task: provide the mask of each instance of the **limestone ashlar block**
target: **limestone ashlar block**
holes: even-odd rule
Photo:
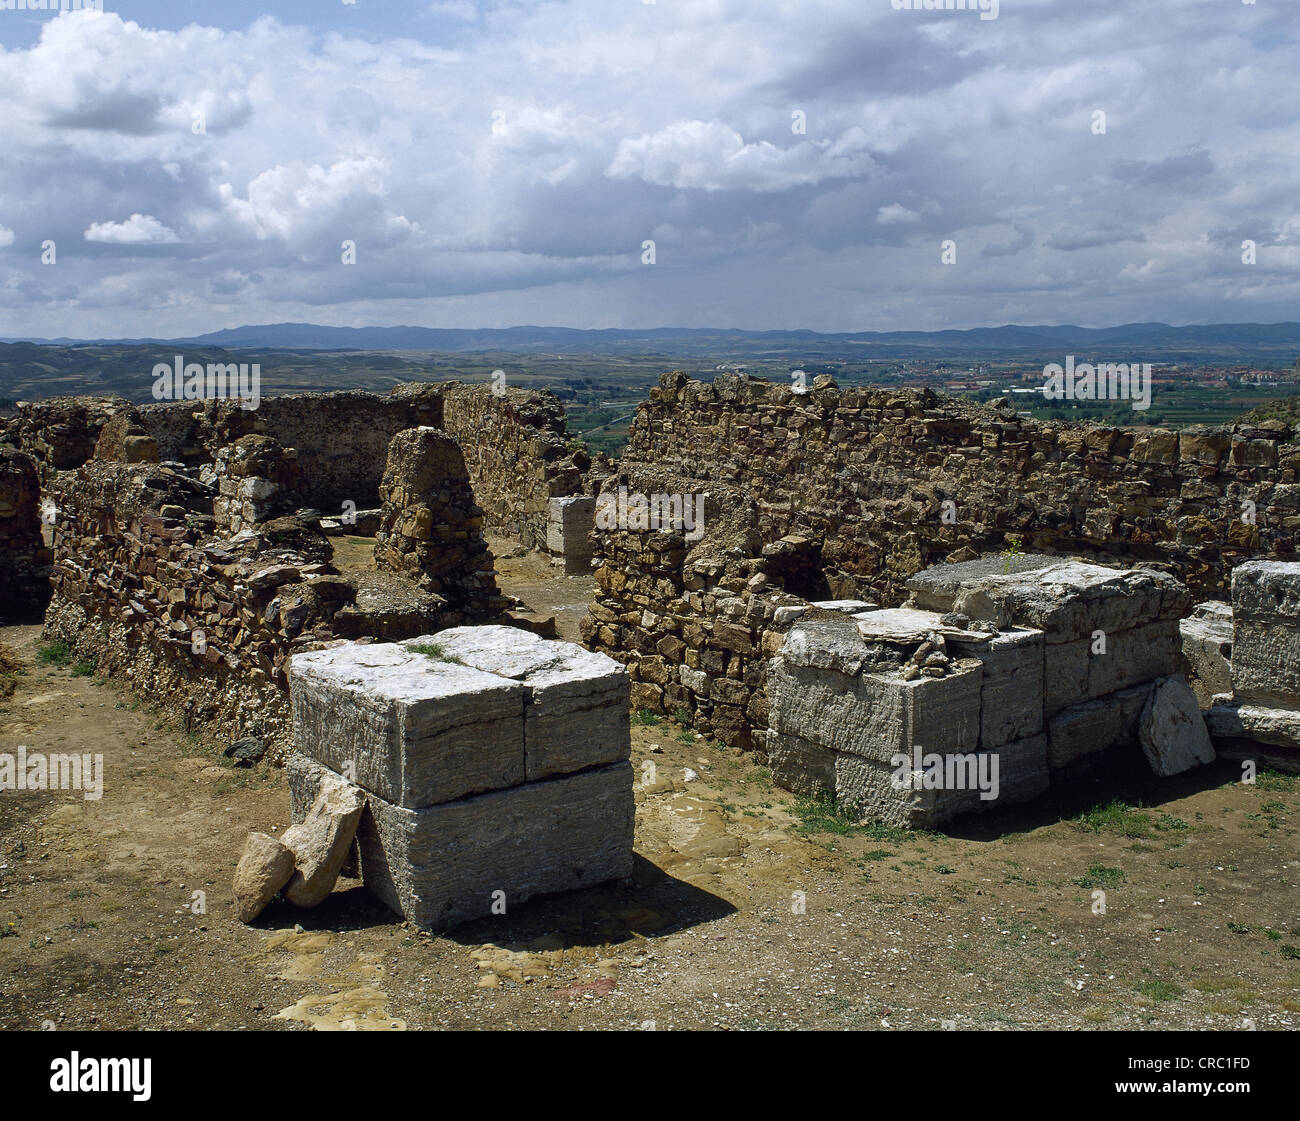
[[[524,719],[525,688],[521,683],[391,644],[352,644],[295,655],[290,662],[290,690],[294,740],[297,750],[393,804],[419,808],[459,799],[471,794],[515,786],[525,781]]]
[[[1096,698],[1154,679],[1175,674],[1181,641],[1178,620],[1168,619],[1149,623],[1127,630],[1106,634],[1104,652],[1091,653],[1089,675],[1089,697]]]
[[[1233,619],[1231,605],[1222,602],[1209,601],[1197,605],[1192,616],[1180,621],[1180,639],[1183,668],[1202,708],[1211,708],[1214,695],[1232,692],[1231,659],[1233,636]]]
[[[1047,721],[1047,759],[1049,767],[1055,771],[1124,743],[1137,742],[1138,724],[1151,689],[1149,682],[1105,696],[1077,704],[1053,714]]]
[[[978,658],[983,666],[980,696],[980,750],[987,750],[1037,735],[1043,731],[1044,713],[1044,642],[1041,630],[1014,629],[980,643],[970,643],[949,639],[949,645],[961,653]]]
[[[987,556],[964,562],[939,564],[920,571],[907,580],[905,586],[912,594],[912,603],[916,608],[941,613],[951,612],[955,601],[965,583],[975,583],[985,578],[1023,574],[1059,565],[1064,561],[1062,557],[1042,554],[1000,555]]]
[[[1173,577],[1152,569],[1121,570],[1072,561],[1024,572],[990,576],[963,583],[954,599],[954,610],[975,619],[991,619],[1004,628],[1012,624],[1044,630],[1047,644],[1074,642],[1092,636],[1098,629],[1113,634],[1153,622],[1182,618],[1190,602],[1185,586]]]
[[[1211,736],[1215,739],[1241,739],[1274,746],[1300,749],[1300,709],[1285,709],[1234,702],[1213,707],[1205,717]]]
[[[630,755],[630,684],[626,668],[615,660],[572,643],[548,640],[517,628],[502,626],[457,627],[406,644],[434,643],[448,656],[474,669],[518,682],[524,688],[523,725],[526,781],[533,782],[551,776],[626,760]]]
[[[1232,573],[1233,633],[1231,668],[1233,690],[1239,700],[1286,708],[1300,708],[1300,562],[1257,562],[1241,564]]]
[[[631,875],[634,815],[633,772],[630,762],[621,763],[417,810],[404,809],[372,796],[358,834],[362,877],[367,888],[393,909],[423,928],[437,929],[492,914],[495,899],[503,899],[507,909],[538,895],[580,889]]]
[[[826,748],[887,763],[896,753],[908,754],[918,745],[929,751],[974,751],[979,743],[981,664],[972,658],[953,663],[953,672],[942,678],[919,677],[907,682],[900,673],[848,675],[812,666],[800,665],[782,655],[769,663],[768,686],[770,725],[775,731],[793,735]]]

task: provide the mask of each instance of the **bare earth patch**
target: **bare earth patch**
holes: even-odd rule
[[[908,834],[850,825],[829,806],[798,801],[750,759],[668,722],[634,718],[633,759],[637,772],[637,865],[633,882],[535,902],[437,937],[415,930],[347,880],[314,912],[275,902],[252,927],[235,922],[229,880],[248,831],[282,832],[290,813],[282,771],[232,767],[215,744],[173,732],[159,713],[115,684],[37,661],[38,628],[16,626],[0,633],[21,664],[13,695],[0,702],[0,751],[74,751],[104,755],[105,795],[95,802],[74,791],[0,791],[0,1027],[317,1029],[554,1028],[1294,1028],[1300,1021],[1300,860],[1295,828],[1300,802],[1296,779],[1266,773],[1251,787],[1230,766],[1207,769],[1186,780],[1147,784],[1146,806],[1111,805],[1107,790],[1090,791],[1078,804],[989,823],[966,836]],[[538,570],[534,590],[562,590]],[[1105,892],[1105,914],[1094,913],[1096,891]]]

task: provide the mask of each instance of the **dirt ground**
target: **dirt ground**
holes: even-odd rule
[[[534,901],[438,937],[414,930],[347,880],[315,911],[276,902],[250,927],[232,918],[231,874],[249,830],[283,831],[290,813],[283,771],[230,766],[215,744],[174,731],[161,708],[80,666],[40,663],[38,627],[10,627],[0,633],[18,668],[0,659],[0,752],[71,751],[104,755],[104,797],[87,801],[79,791],[0,791],[0,1028],[567,1029],[894,1029],[1137,1028],[1288,1029],[1300,1024],[1300,782],[1267,772],[1247,786],[1238,767],[1223,763],[1177,781],[1115,775],[1130,793],[1129,805],[1103,786],[950,836],[858,827],[780,790],[753,760],[665,721],[634,714],[633,759],[638,771],[636,869],[632,882]],[[545,561],[497,548],[502,585],[532,606],[576,625],[590,582],[548,573]]]

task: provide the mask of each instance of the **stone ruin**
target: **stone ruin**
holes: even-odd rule
[[[1200,719],[1194,698],[1177,672],[1180,618],[1187,605],[1186,588],[1167,574],[1142,569],[1118,570],[1046,557],[1020,558],[1012,562],[999,558],[930,568],[910,580],[910,606],[845,613],[820,610],[795,622],[768,671],[772,729],[766,741],[775,779],[783,786],[805,793],[826,791],[865,816],[908,827],[938,827],[958,816],[1024,802],[1100,769],[1117,749],[1143,749],[1155,773],[1169,775],[1215,758],[1206,731],[1169,740],[1154,707],[1178,699]],[[975,782],[901,785],[928,758],[947,776],[959,764],[997,778],[997,789],[981,790]]]
[[[287,882],[290,902],[296,902],[290,873],[296,864],[308,883],[339,874],[356,833],[359,874],[369,890],[416,925],[430,930],[497,913],[528,898],[624,878],[631,874],[634,809],[626,673],[617,662],[572,644],[544,640],[507,626],[459,627],[399,644],[352,645],[296,655],[291,663],[295,752],[288,765],[294,824],[281,841],[297,858],[287,862],[265,835],[254,834],[235,885],[250,919]]]
[[[668,373],[639,411],[622,461],[610,466],[570,445],[560,404],[548,395],[449,384],[264,399],[255,411],[216,401],[137,406],[87,397],[22,406],[0,436],[0,547],[5,611],[45,616],[46,634],[170,704],[190,726],[266,742],[276,760],[290,756],[297,849],[289,857],[289,898],[315,901],[336,873],[338,837],[357,831],[363,876],[381,897],[424,925],[485,913],[472,868],[490,868],[512,899],[624,874],[631,817],[625,797],[627,708],[677,715],[703,734],[748,751],[791,790],[830,793],[861,814],[904,825],[937,825],[1089,779],[1114,760],[1139,759],[1163,776],[1223,755],[1300,770],[1300,564],[1300,438],[1285,422],[1175,432],[1047,424],[921,392],[846,388],[820,376],[807,394],[728,373],[707,384]],[[496,586],[489,531],[550,555],[558,571],[596,582],[582,638],[604,670],[519,628],[537,627]],[[517,823],[560,812],[592,859],[578,863],[562,836],[526,855],[486,824],[484,806]],[[594,679],[615,681],[576,737],[577,708],[543,737],[552,658],[570,668],[576,697]],[[894,780],[927,771],[928,756],[946,773],[998,764],[999,792]],[[375,535],[374,568],[338,570],[326,535]],[[287,865],[282,843],[267,838],[249,846],[249,883],[273,882]],[[647,525],[621,518],[639,494],[679,516]],[[309,714],[318,708],[350,731],[346,759]],[[470,774],[455,737],[482,715]]]

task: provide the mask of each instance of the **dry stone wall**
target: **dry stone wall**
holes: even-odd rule
[[[443,428],[461,443],[477,503],[483,508],[486,528],[518,538],[525,548],[545,550],[550,498],[583,493],[583,474],[590,462],[583,452],[570,449],[562,404],[552,394],[509,389],[494,392],[494,386],[446,386],[443,401]]]
[[[693,542],[685,529],[637,527],[627,516],[595,531],[597,597],[583,626],[585,641],[629,664],[634,706],[670,713],[683,708],[698,729],[741,747],[762,747],[767,725],[766,661],[778,652],[799,606],[833,599],[901,604],[909,577],[936,562],[967,560],[989,552],[1029,552],[1148,567],[1173,574],[1199,596],[1222,594],[1234,565],[1251,558],[1291,558],[1300,526],[1300,443],[1286,423],[1170,431],[1041,424],[1010,412],[937,397],[928,391],[841,390],[826,378],[805,395],[760,380],[723,373],[710,385],[675,373],[664,375],[638,413],[619,471],[603,483],[602,497],[630,509],[636,495],[703,496],[706,522]]]

